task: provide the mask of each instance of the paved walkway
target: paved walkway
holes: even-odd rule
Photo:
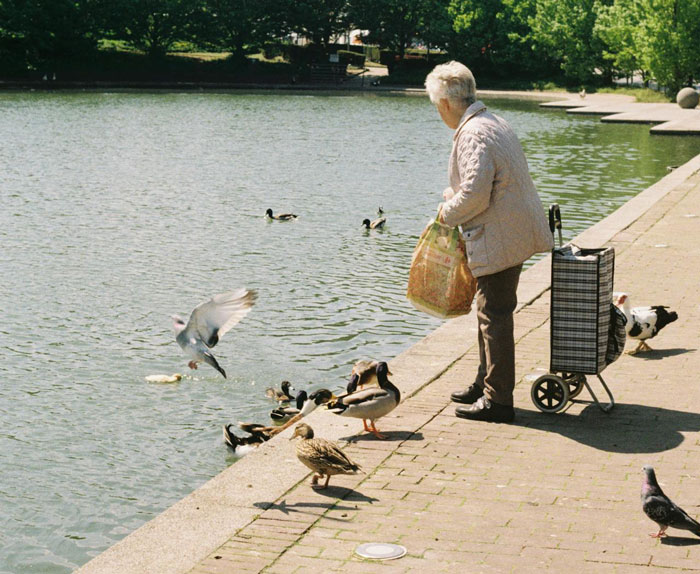
[[[260,514],[190,571],[194,574],[265,572],[282,574],[324,572],[368,573],[449,572],[583,572],[700,571],[700,539],[676,530],[662,542],[647,536],[656,526],[642,514],[639,499],[642,465],[652,463],[666,492],[692,515],[700,519],[700,355],[697,350],[700,319],[700,171],[660,201],[610,242],[617,248],[615,289],[627,291],[633,304],[667,304],[681,317],[651,342],[654,352],[636,356],[625,355],[603,373],[618,402],[610,416],[588,403],[573,404],[566,412],[548,416],[537,411],[530,399],[531,373],[548,367],[549,291],[521,308],[516,319],[518,370],[515,425],[475,423],[455,418],[448,394],[473,379],[478,357],[473,347],[441,376],[417,392],[379,424],[391,440],[379,441],[365,435],[352,438],[345,451],[365,468],[366,476],[333,478],[327,491],[316,492],[304,481],[274,500],[260,500]],[[399,560],[384,562],[363,561],[353,554],[357,544],[376,541],[404,544],[409,554]],[[289,466],[299,464],[290,455]],[[361,428],[358,420],[350,431]],[[463,336],[476,339],[473,331]]]
[[[649,131],[654,134],[683,135],[700,135],[700,108],[690,109],[682,109],[675,103],[646,103],[636,102],[632,96],[628,96],[616,94],[591,94],[583,98],[569,94],[566,98],[541,104],[542,107],[567,109],[567,113],[589,115],[602,115],[601,121],[612,123],[643,123],[656,124]]]

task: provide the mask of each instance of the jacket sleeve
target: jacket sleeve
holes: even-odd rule
[[[495,167],[492,153],[478,134],[462,132],[459,136],[457,151],[458,172],[460,179],[459,191],[449,200],[444,203],[442,213],[446,224],[453,227],[466,223],[488,208],[490,202],[495,172]]]

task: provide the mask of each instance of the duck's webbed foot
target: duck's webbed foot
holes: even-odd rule
[[[371,420],[371,427],[369,430],[375,437],[382,440],[387,438],[387,436],[380,433],[378,429],[376,427],[373,420],[372,422]]]
[[[197,363],[197,362],[193,360],[189,362],[188,365],[190,369],[195,370],[198,368]]]

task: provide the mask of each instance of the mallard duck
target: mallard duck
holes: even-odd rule
[[[285,420],[300,413],[301,410],[304,404],[308,399],[307,391],[301,390],[298,393],[295,399],[295,407],[290,404],[286,405],[282,405],[272,410],[269,416],[274,420]]]
[[[249,433],[249,436],[244,437],[240,437],[234,434],[231,430],[232,424],[223,426],[223,435],[224,441],[234,452],[238,456],[244,456],[264,442],[271,438],[265,431],[263,426],[247,423],[239,423],[239,427]]]
[[[392,411],[400,402],[400,391],[388,379],[388,366],[386,362],[378,362],[375,371],[379,386],[362,389],[337,398],[328,402],[327,408],[338,415],[363,419],[364,430],[373,434],[380,439],[387,438],[378,431],[375,425],[375,421]],[[366,425],[369,419],[370,425]]]
[[[265,392],[266,396],[278,402],[289,402],[293,400],[292,394],[289,389],[293,387],[289,381],[282,381],[280,389],[278,389],[271,387],[267,388]]]
[[[224,425],[223,430],[224,441],[240,456],[244,454],[282,432],[312,412],[319,406],[336,398],[331,391],[324,389],[319,389],[307,397],[305,390],[299,393],[303,397],[303,404],[298,401],[299,413],[293,416],[290,420],[279,426],[266,426],[255,423],[238,422],[238,427],[251,435],[247,437],[239,437],[230,430],[232,424]]]
[[[297,215],[290,213],[286,213],[277,215],[273,215],[272,209],[266,209],[266,215],[269,219],[273,220],[282,221],[288,221],[296,219]]]
[[[298,415],[297,413],[289,420],[282,425],[277,427],[265,427],[265,431],[269,433],[270,437],[282,432],[308,415],[321,405],[336,399],[334,394],[328,389],[323,388],[311,393],[303,403],[296,403],[300,406]]]
[[[351,377],[346,389],[348,394],[355,392],[359,386],[360,388],[372,384],[378,384],[376,373],[377,361],[360,360],[354,364],[351,373]],[[391,370],[386,373],[392,375]]]
[[[367,229],[382,229],[386,221],[386,217],[381,217],[372,221],[368,219],[363,219],[362,225]]]
[[[147,382],[156,383],[170,383],[179,382],[183,377],[183,375],[179,373],[175,373],[171,375],[162,374],[146,376],[145,379]]]
[[[325,489],[328,485],[330,476],[340,474],[356,474],[361,470],[360,466],[353,462],[337,445],[323,438],[314,438],[314,430],[305,423],[298,423],[290,440],[298,437],[302,439],[296,444],[296,455],[302,463],[314,472],[311,483],[312,487],[317,487],[319,479],[325,477],[325,483],[318,489]]]
[[[615,305],[621,308],[627,319],[625,328],[629,337],[639,340],[638,346],[627,354],[633,355],[642,351],[650,351],[652,350],[646,342],[646,340],[655,337],[662,328],[678,319],[677,313],[673,311],[669,312],[667,306],[655,306],[630,308],[629,296],[625,293],[616,293]]]

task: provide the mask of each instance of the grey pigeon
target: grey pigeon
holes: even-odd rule
[[[648,465],[643,468],[645,475],[641,491],[642,508],[648,517],[659,525],[658,533],[649,535],[655,538],[660,538],[666,536],[665,531],[670,527],[690,531],[700,537],[700,524],[689,516],[685,511],[676,505],[664,494],[657,481],[653,467]]]
[[[226,378],[226,373],[220,366],[210,350],[218,343],[219,339],[243,318],[250,310],[254,303],[257,296],[255,291],[240,288],[232,291],[216,295],[206,302],[199,305],[193,310],[187,323],[180,317],[176,315],[172,316],[177,342],[190,360],[188,366],[192,369],[196,369],[198,363],[204,362],[212,366]]]

